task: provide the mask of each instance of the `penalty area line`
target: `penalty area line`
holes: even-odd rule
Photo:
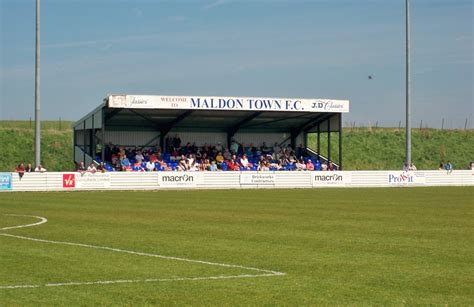
[[[53,244],[57,244],[103,250],[140,256],[152,257],[170,260],[230,268],[235,268],[257,272],[259,273],[254,274],[225,275],[202,277],[188,277],[166,278],[144,279],[115,280],[101,281],[52,283],[41,285],[0,285],[0,289],[10,289],[31,288],[50,287],[92,285],[118,284],[129,283],[160,282],[183,281],[214,280],[232,279],[283,276],[287,273],[238,265],[221,263],[199,260],[155,254],[102,246],[62,241],[58,241],[35,238],[16,235],[0,232],[0,236],[8,237],[37,242]],[[14,229],[36,226],[46,223],[48,221],[46,218],[38,216],[11,214],[3,214],[10,216],[35,217],[41,221],[34,223],[0,228],[0,231]]]
[[[284,275],[286,273],[275,271],[244,266],[240,265],[219,263],[199,260],[169,256],[162,255],[149,253],[126,250],[122,249],[103,246],[99,246],[87,244],[62,241],[57,241],[34,238],[3,233],[0,233],[0,236],[10,237],[20,239],[38,242],[66,245],[73,246],[84,247],[93,249],[97,249],[129,254],[141,256],[153,257],[163,259],[194,263],[207,265],[224,267],[231,268],[237,268],[241,269],[248,270],[270,274],[277,276],[278,275]]]
[[[127,280],[110,280],[100,281],[78,282],[52,283],[41,285],[16,285],[0,286],[0,289],[20,289],[31,288],[54,287],[73,286],[96,285],[122,284],[133,283],[141,283],[164,282],[187,281],[216,280],[237,279],[249,278],[268,277],[278,276],[277,275],[268,273],[270,274],[253,274],[231,275],[225,275],[202,277],[189,277],[167,278],[159,278]]]

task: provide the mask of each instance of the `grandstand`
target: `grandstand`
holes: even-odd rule
[[[107,151],[110,147],[130,149],[126,154],[135,153],[136,147],[147,153],[155,153],[162,150],[163,164],[157,167],[158,170],[176,170],[179,166],[172,158],[173,147],[168,142],[173,138],[179,138],[183,146],[188,143],[201,149],[206,146],[214,148],[220,143],[225,148],[230,146],[233,141],[239,144],[239,151],[235,155],[242,155],[251,143],[256,149],[248,156],[252,166],[251,170],[258,170],[256,166],[263,154],[273,154],[273,150],[263,153],[257,150],[263,142],[283,148],[289,148],[295,152],[299,149],[297,158],[304,156],[305,162],[311,158],[318,163],[333,164],[336,169],[342,170],[342,113],[349,112],[349,101],[343,100],[283,98],[237,97],[168,96],[119,95],[108,95],[101,104],[74,124],[73,147],[75,164],[83,161],[87,164],[93,161],[99,162],[104,161],[108,170],[114,170]],[[331,154],[331,133],[338,133],[338,157],[334,158]],[[308,136],[311,132],[316,134],[316,148],[308,148]],[[327,152],[321,153],[321,134],[327,134]],[[294,170],[294,165],[283,169]],[[132,167],[135,162],[131,156]],[[144,162],[149,159],[146,154]]]

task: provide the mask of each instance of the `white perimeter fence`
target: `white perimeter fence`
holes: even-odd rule
[[[26,173],[21,180],[17,173],[0,173],[0,191],[63,191],[86,190],[155,190],[171,188],[176,189],[205,189],[228,188],[236,189],[253,188],[313,188],[336,187],[388,187],[411,186],[474,186],[474,171],[468,170],[450,171],[416,171],[412,172],[396,171],[354,171],[318,172],[230,172],[145,172],[141,173],[133,172],[87,173],[83,174],[75,172]]]

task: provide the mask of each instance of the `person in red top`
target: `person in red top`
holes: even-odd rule
[[[15,170],[18,174],[20,179],[21,180],[25,172],[25,167],[23,163],[20,163],[15,169]]]
[[[230,161],[227,162],[227,163],[229,170],[238,171],[240,170],[240,164],[237,162],[236,157],[237,156],[233,155]]]
[[[149,157],[149,161],[153,163],[158,162],[157,154],[156,156],[154,153],[150,153]]]

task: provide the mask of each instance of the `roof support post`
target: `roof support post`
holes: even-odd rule
[[[86,124],[86,120],[84,120],[83,125],[84,128],[83,133],[84,131],[83,136],[83,160],[81,160],[85,163],[86,154],[87,142],[87,135]]]
[[[95,114],[92,114],[92,122],[90,138],[91,138],[91,143],[89,155],[90,155],[93,161],[95,159],[96,149],[96,137],[94,124],[95,120]]]
[[[72,154],[74,162],[75,164],[76,162],[76,150],[75,150],[77,142],[77,131],[74,126],[73,129],[73,150],[72,148],[73,152]]]
[[[226,138],[227,144],[227,148],[231,149],[230,148],[231,143],[232,139],[232,136],[234,135],[231,135],[228,131]]]
[[[161,132],[160,134],[160,142],[159,142],[162,153],[164,153],[166,151],[165,148],[165,139],[163,134]]]
[[[328,156],[327,154],[328,160],[328,164],[331,160],[331,131],[330,118],[327,119],[328,125],[327,124],[328,128],[328,132],[327,130],[328,138]]]
[[[320,132],[320,123],[318,123],[317,128],[317,149],[318,157],[318,161],[321,162],[320,159],[320,148],[321,150],[320,145],[321,145]]]
[[[101,161],[105,163],[105,119],[104,112],[102,109],[101,116],[102,117],[101,124],[101,129],[102,141],[101,146],[102,150],[101,155]]]
[[[342,155],[342,113],[340,113],[339,116],[339,162],[339,170],[343,170]]]

